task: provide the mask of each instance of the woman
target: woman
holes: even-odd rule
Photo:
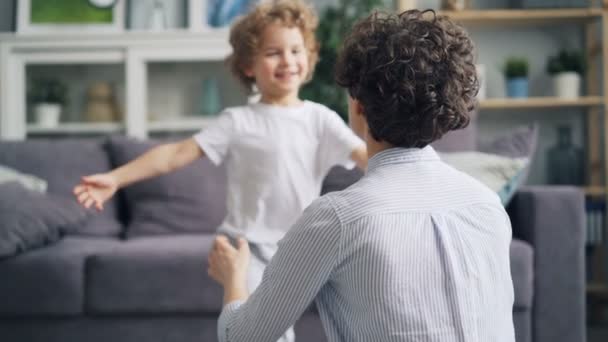
[[[299,220],[279,244],[278,251],[266,270],[260,285],[249,297],[245,289],[245,276],[249,255],[247,242],[239,240],[235,249],[225,237],[217,238],[209,258],[209,275],[225,286],[224,308],[220,318],[218,332],[221,341],[274,341],[295,322],[312,301],[316,302],[329,341],[515,341],[512,318],[513,290],[509,264],[510,222],[496,194],[473,179],[441,162],[430,144],[449,131],[466,127],[477,89],[472,43],[464,29],[431,11],[410,10],[398,15],[374,14],[356,24],[346,41],[337,66],[336,80],[350,92],[349,116],[352,129],[365,140],[370,158],[366,175],[349,189],[323,196],[308,207]]]

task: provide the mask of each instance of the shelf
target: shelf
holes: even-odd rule
[[[177,118],[170,120],[163,120],[151,121],[147,124],[150,132],[168,132],[197,131],[207,126],[215,120],[215,118],[211,116],[204,117],[202,116],[184,116],[186,117]]]
[[[590,295],[600,297],[608,298],[608,285],[600,283],[589,283],[586,288],[587,294]]]
[[[584,191],[586,195],[595,197],[604,196],[607,194],[606,188],[602,186],[586,186],[588,187],[583,187],[583,191]]]
[[[562,24],[566,22],[582,22],[602,18],[602,8],[575,8],[573,9],[541,9],[519,10],[474,10],[452,11],[439,11],[438,14],[445,15],[458,22],[469,24],[491,25],[520,24],[547,24],[552,22]]]
[[[61,123],[55,127],[45,127],[35,124],[27,124],[27,134],[67,134],[82,133],[86,134],[97,133],[110,133],[119,132],[124,129],[123,124],[114,122],[106,122],[102,123]]]
[[[590,107],[603,105],[603,98],[598,96],[589,96],[571,100],[552,97],[534,97],[518,99],[514,98],[498,98],[488,99],[480,101],[479,108],[482,109],[491,109],[495,110],[500,109],[521,109],[544,108],[575,107]]]

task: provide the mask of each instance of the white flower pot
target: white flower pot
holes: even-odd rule
[[[553,80],[554,94],[556,97],[568,99],[575,99],[580,96],[581,76],[575,72],[563,72],[557,74],[553,76]]]
[[[34,114],[36,122],[40,127],[48,128],[52,128],[58,126],[59,121],[62,108],[61,104],[51,103],[39,103],[34,106]]]

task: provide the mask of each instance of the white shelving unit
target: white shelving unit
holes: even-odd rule
[[[124,131],[126,135],[145,139],[151,132],[185,131],[208,124],[212,117],[194,116],[183,113],[169,119],[156,122],[148,119],[148,112],[149,67],[151,63],[219,63],[230,53],[227,29],[200,32],[193,32],[188,30],[163,32],[131,32],[112,34],[30,35],[16,34],[0,34],[0,139],[20,140],[36,134],[103,133]],[[26,81],[26,67],[34,65],[98,65],[111,64],[123,66],[125,90],[123,123],[93,123],[81,122],[60,123],[58,127],[48,128],[40,127],[27,122]],[[246,103],[246,96],[241,91],[239,102]],[[231,93],[240,93],[231,89]]]

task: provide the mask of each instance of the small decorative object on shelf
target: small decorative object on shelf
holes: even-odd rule
[[[88,122],[115,122],[121,120],[121,115],[116,100],[112,86],[107,82],[98,82],[91,85],[88,90],[85,117]]]
[[[188,28],[188,20],[189,11],[194,11],[194,5],[202,6],[202,0],[130,0],[128,3],[128,29],[134,31],[149,31],[184,30]]]
[[[164,31],[167,27],[167,23],[165,9],[163,3],[159,0],[155,0],[153,5],[149,16],[148,29],[152,31]]]
[[[17,5],[17,33],[60,33],[107,32],[120,32],[124,26],[124,6],[125,0],[57,0],[53,1],[43,0],[18,0]]]
[[[211,77],[206,79],[202,83],[202,89],[200,107],[200,115],[216,115],[222,108],[219,88],[217,80]]]
[[[35,123],[41,127],[48,128],[56,127],[58,125],[63,107],[66,103],[67,95],[66,86],[58,80],[54,79],[38,79],[32,81],[28,93],[29,102],[33,105],[33,111]]]
[[[443,0],[442,7],[443,9],[453,11],[459,11],[464,10],[470,8],[469,4],[469,0]]]
[[[563,185],[582,185],[584,180],[583,163],[583,150],[579,147],[575,146],[572,141],[572,130],[570,126],[566,125],[561,125],[557,127],[558,137],[557,143],[548,150],[547,161],[547,175],[550,184]]]
[[[398,12],[402,12],[408,10],[417,8],[417,0],[396,0],[395,3],[396,8]]]
[[[247,12],[257,0],[209,0],[207,13],[208,15],[208,22],[211,27],[222,27],[230,25],[235,18]]]
[[[528,98],[528,68],[529,68],[527,59],[523,57],[509,57],[506,61],[504,68],[504,72],[507,84],[507,96],[513,98]]]
[[[552,77],[553,83],[554,95],[561,98],[571,99],[575,99],[580,96],[581,76],[585,69],[585,60],[582,53],[576,50],[561,50],[557,55],[548,57],[547,67],[547,71]]]

